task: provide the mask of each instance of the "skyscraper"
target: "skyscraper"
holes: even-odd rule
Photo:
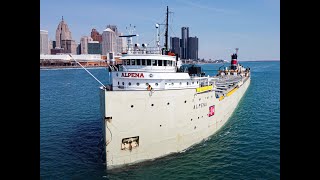
[[[76,54],[77,52],[77,45],[75,41],[73,40],[61,40],[61,48],[65,49],[63,51],[63,53],[73,54]]]
[[[93,40],[94,41],[98,41],[100,44],[102,41],[102,35],[100,34],[99,33],[96,29],[92,29],[91,33],[91,37]]]
[[[90,37],[88,36],[84,36],[80,38],[82,39],[80,41],[81,47],[81,54],[88,54],[88,42],[92,41],[94,40]]]
[[[188,45],[189,31],[189,27],[182,27],[181,30],[181,38],[180,42],[181,52],[181,59],[188,59],[188,52],[187,54],[188,49]]]
[[[178,54],[179,58],[180,56],[180,39],[177,37],[170,37],[170,49],[173,53]]]
[[[116,35],[114,31],[109,28],[108,28],[104,30],[102,34],[102,55],[106,55],[110,52],[111,52],[115,53],[116,51]]]
[[[48,31],[44,30],[40,30],[40,54],[49,54],[49,42],[48,35]]]
[[[115,31],[116,43],[115,52],[116,54],[120,54],[122,53],[123,45],[123,41],[121,37],[118,37],[123,34],[119,32],[117,26],[115,25],[107,25],[107,28],[110,28],[114,33]]]
[[[88,54],[99,54],[103,53],[101,51],[101,43],[100,43],[97,41],[91,41],[89,42],[88,43]]]
[[[198,60],[198,39],[195,35],[195,37],[189,37],[188,40],[188,51],[187,49],[188,55],[188,59]]]
[[[56,30],[56,47],[61,47],[61,41],[64,40],[72,40],[71,32],[70,31],[67,24],[64,21],[63,17],[62,15],[62,19],[58,26]]]

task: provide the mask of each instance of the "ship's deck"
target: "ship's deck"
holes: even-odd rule
[[[239,76],[230,75],[227,75],[223,76],[215,76],[218,77],[210,81],[210,85],[211,83],[216,85],[215,89],[212,90],[216,91],[216,94],[217,98],[222,97],[220,96],[225,96],[225,94],[236,87],[239,81],[241,81],[243,77]]]

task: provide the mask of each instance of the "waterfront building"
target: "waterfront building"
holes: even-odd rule
[[[102,43],[102,36],[97,30],[93,28],[91,32],[91,37],[93,40],[94,41],[99,41],[97,42]]]
[[[104,30],[102,34],[102,55],[106,55],[111,52],[116,52],[116,35],[114,31],[112,29],[108,28]]]
[[[64,50],[64,53],[67,53],[76,54],[76,50],[77,46],[76,42],[73,40],[61,40],[61,48],[65,49]]]
[[[100,41],[92,41],[88,42],[88,54],[102,54],[101,47],[101,43],[98,42]]]
[[[188,45],[189,31],[189,27],[182,27],[181,30],[181,38],[180,42],[181,52],[181,59],[188,59],[188,52],[187,54],[188,49]]]
[[[189,37],[188,40],[188,54],[187,58],[190,59],[194,60],[198,60],[198,39],[195,35],[195,37]]]
[[[180,41],[179,37],[170,37],[170,48],[171,52],[172,52],[176,54],[178,54],[179,58],[180,56]]]
[[[40,54],[49,54],[49,42],[48,35],[48,31],[44,30],[40,30]]]
[[[71,32],[68,27],[68,26],[65,22],[63,18],[63,17],[62,15],[62,19],[58,26],[56,30],[56,47],[62,47],[62,40],[72,40]]]
[[[81,47],[81,54],[88,54],[88,42],[93,41],[93,39],[91,37],[87,36],[83,36],[80,41]]]
[[[115,34],[116,41],[115,54],[120,55],[122,53],[123,49],[123,47],[127,44],[122,43],[124,42],[122,38],[118,36],[124,35],[123,34],[119,32],[117,26],[115,25],[107,25],[107,28],[110,28]]]

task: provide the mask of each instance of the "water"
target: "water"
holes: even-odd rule
[[[228,122],[221,130],[206,141],[192,147],[184,152],[168,156],[157,160],[135,165],[114,172],[105,172],[105,162],[100,142],[102,135],[102,125],[99,104],[99,84],[84,69],[54,70],[41,70],[40,76],[40,179],[180,179],[280,179],[280,62],[242,62],[242,65],[251,67],[252,72],[251,84],[246,93]],[[102,83],[108,83],[108,72],[104,69],[90,69],[91,73],[97,77]],[[214,75],[221,64],[206,64],[202,67],[210,75]]]

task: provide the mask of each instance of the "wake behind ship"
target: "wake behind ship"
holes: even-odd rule
[[[166,42],[164,48],[160,48],[158,35],[155,49],[150,48],[145,44],[132,44],[132,37],[137,36],[133,34],[121,36],[127,38],[128,46],[126,51],[121,57],[122,65],[110,65],[109,69],[112,79],[111,84],[101,88],[100,100],[103,119],[103,135],[105,146],[107,169],[157,158],[173,153],[180,152],[214,134],[226,123],[250,84],[250,68],[245,68],[237,62],[237,51],[231,57],[231,66],[219,70],[217,76],[206,76],[200,67],[193,65],[183,65],[177,56],[169,51],[167,47],[167,38],[168,22],[166,22]],[[159,26],[156,24],[157,36],[159,33]]]

